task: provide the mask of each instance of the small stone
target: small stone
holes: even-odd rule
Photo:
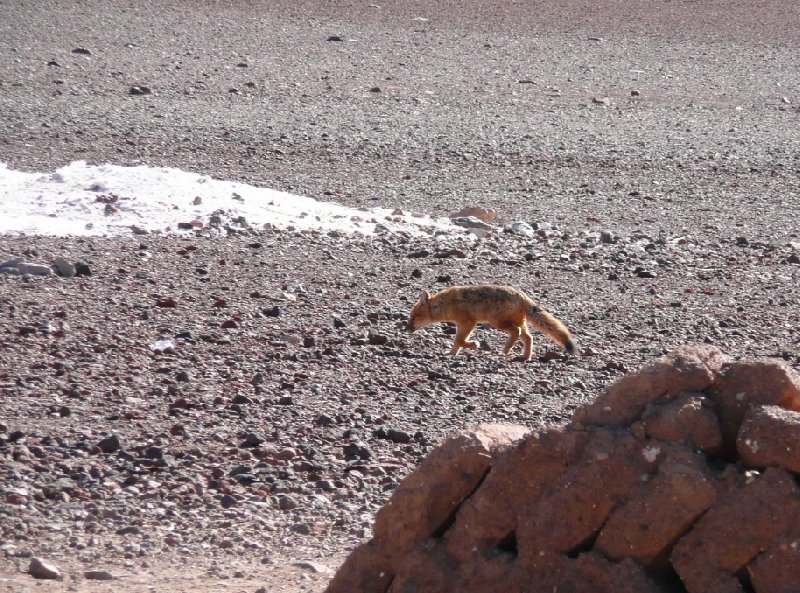
[[[405,257],[417,259],[427,257],[431,255],[431,252],[426,249],[421,249],[423,250],[413,251],[415,252],[411,252]]]
[[[86,262],[79,260],[74,264],[75,266],[76,276],[86,276],[88,277],[92,276],[92,271],[90,267]]]
[[[181,382],[189,382],[190,380],[190,376],[188,372],[186,371],[179,371],[176,375],[176,381]]]
[[[106,581],[113,580],[114,576],[110,573],[106,571],[99,571],[93,570],[84,572],[84,577],[88,580],[95,580]]]
[[[278,306],[272,306],[274,307],[264,309],[262,310],[262,314],[267,317],[271,317],[275,318],[279,317],[280,313],[280,310]]]
[[[235,329],[239,327],[238,323],[234,320],[231,319],[224,321],[221,325],[222,328],[229,329]]]
[[[142,85],[132,85],[129,90],[129,94],[133,96],[140,96],[149,95],[153,92],[148,86]]]
[[[448,215],[451,219],[465,217],[474,217],[482,221],[487,223],[494,219],[497,215],[497,212],[493,209],[489,209],[480,207],[470,206],[471,207],[466,207],[457,212]]]
[[[410,443],[412,439],[410,434],[406,432],[398,430],[392,429],[388,429],[387,434],[388,439],[395,443],[404,444]]]
[[[600,242],[604,244],[612,244],[617,242],[617,238],[612,232],[608,231],[602,231],[600,234]]]
[[[92,55],[92,51],[90,49],[82,47],[77,47],[73,49],[72,48],[71,53],[78,55],[83,55],[90,56]]]
[[[52,274],[52,269],[48,266],[40,264],[23,263],[25,262],[17,264],[16,269],[18,274],[28,274],[38,276],[48,276]]]
[[[511,225],[510,229],[512,233],[520,236],[529,237],[534,237],[535,231],[532,226],[527,223],[520,221],[521,222],[516,222]]]
[[[294,564],[297,567],[314,573],[321,574],[329,574],[333,572],[332,569],[324,565],[315,562],[307,561],[301,561]]]
[[[346,459],[352,459],[356,458],[364,460],[372,459],[373,455],[370,449],[362,442],[358,441],[350,443],[343,446],[343,452]]]
[[[323,427],[327,427],[335,424],[335,420],[331,416],[324,414],[320,414],[315,417],[313,421],[315,425]]]
[[[631,96],[634,97],[639,97],[641,93],[640,92],[640,91],[636,89],[632,89],[634,90],[631,90]]]
[[[112,453],[120,449],[121,444],[119,438],[116,434],[112,434],[98,442],[96,446],[105,454]]]
[[[263,443],[264,443],[264,439],[255,433],[251,432],[245,434],[243,441],[239,448],[257,447]]]
[[[38,579],[59,580],[63,577],[58,567],[43,560],[37,557],[33,557],[30,561],[28,569],[28,572],[33,578]]]
[[[371,345],[385,345],[388,341],[388,336],[382,334],[378,334],[370,332],[368,335],[368,343]]]
[[[329,42],[342,42],[345,40],[340,36],[336,35],[332,35],[327,38],[328,43]]]
[[[611,103],[611,101],[609,97],[593,97],[592,102],[593,104],[605,106],[609,106]]]
[[[227,509],[233,507],[237,503],[237,499],[233,496],[229,494],[224,494],[220,499],[220,503],[223,508]]]
[[[451,222],[456,225],[464,228],[473,229],[485,230],[487,231],[495,229],[491,224],[486,223],[474,216],[468,216],[466,217],[459,217],[451,218]]]
[[[296,500],[292,497],[288,495],[280,495],[278,498],[278,506],[280,510],[291,510],[297,508],[299,505]]]
[[[178,304],[174,298],[170,297],[163,297],[157,299],[156,304],[157,307],[166,308],[176,308]]]
[[[70,278],[76,276],[76,270],[75,265],[71,263],[64,258],[59,256],[54,259],[54,266],[57,272],[60,276]]]
[[[657,274],[655,272],[641,268],[636,268],[635,273],[637,277],[649,279],[656,278]]]
[[[346,327],[346,323],[339,316],[335,315],[333,317],[333,324],[334,328],[339,329],[345,328]]]

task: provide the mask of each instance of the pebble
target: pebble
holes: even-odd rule
[[[112,453],[120,449],[121,443],[118,435],[114,434],[105,438],[98,442],[96,446],[105,454]]]
[[[106,581],[113,580],[114,576],[109,572],[105,571],[92,570],[84,572],[84,577],[88,580],[95,580]]]
[[[61,572],[57,566],[53,565],[38,557],[33,557],[30,561],[28,569],[28,573],[35,579],[60,580],[62,576]]]
[[[53,264],[58,274],[63,277],[70,278],[76,276],[76,270],[75,265],[70,262],[63,257],[60,256],[55,258]]]

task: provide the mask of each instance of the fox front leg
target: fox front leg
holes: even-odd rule
[[[522,333],[521,327],[516,326],[511,326],[504,328],[509,335],[508,339],[503,349],[503,354],[508,355],[513,347],[520,338]]]
[[[474,349],[478,348],[478,344],[475,342],[468,339],[473,330],[475,329],[476,325],[475,323],[471,323],[467,324],[461,324],[457,325],[457,328],[455,340],[451,350],[451,355],[455,356],[460,352],[461,348],[465,348]]]

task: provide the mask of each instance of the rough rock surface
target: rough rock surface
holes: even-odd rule
[[[743,420],[737,439],[737,450],[743,462],[754,467],[781,466],[800,475],[800,413],[775,406],[758,406],[750,409]]]
[[[573,424],[526,436],[507,428],[497,439],[490,427],[455,436],[434,451],[400,486],[378,515],[373,538],[352,554],[329,585],[328,593],[421,591],[439,593],[498,591],[533,593],[556,591],[732,593],[745,591],[743,574],[757,593],[797,590],[797,526],[800,519],[800,489],[796,482],[796,449],[800,433],[800,414],[772,404],[796,405],[790,390],[798,379],[789,368],[766,361],[731,362],[713,347],[688,345],[618,380],[593,402],[576,411]],[[740,457],[722,460],[718,454],[722,441],[719,417],[739,436]]]

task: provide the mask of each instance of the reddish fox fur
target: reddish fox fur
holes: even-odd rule
[[[436,322],[454,322],[457,327],[455,341],[451,350],[451,355],[457,355],[462,348],[477,348],[478,344],[468,339],[478,323],[488,323],[493,327],[510,334],[502,352],[507,355],[518,340],[522,339],[524,346],[524,359],[530,360],[533,342],[527,328],[527,323],[560,345],[570,354],[575,353],[575,346],[570,333],[561,321],[540,307],[522,291],[510,287],[491,285],[475,285],[471,286],[454,286],[432,295],[424,290],[411,311],[407,327],[408,331],[413,332]]]

